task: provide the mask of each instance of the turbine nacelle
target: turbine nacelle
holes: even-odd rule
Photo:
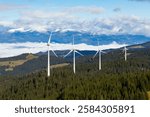
[[[123,50],[123,51],[127,51],[128,50],[125,46]]]
[[[65,58],[71,54],[73,52],[78,54],[82,56],[85,56],[76,50],[74,49],[71,50],[62,58]]]
[[[97,53],[93,56],[94,59],[99,52],[101,54],[102,53],[106,54],[107,53],[101,50],[99,50],[95,52]]]

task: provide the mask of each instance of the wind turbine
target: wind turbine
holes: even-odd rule
[[[93,57],[94,59],[98,53],[99,55],[99,70],[103,69],[102,68],[102,53],[106,53],[102,51],[99,47],[99,39],[98,42],[98,49],[96,53]]]
[[[124,54],[124,58],[126,62],[127,60],[127,52],[128,48],[127,50],[126,45],[123,50]]]
[[[126,46],[125,45],[123,50],[124,54],[124,58],[126,62],[127,60],[127,50],[128,50]],[[127,36],[125,37],[129,40],[130,39],[129,36]]]
[[[58,57],[55,52],[51,49],[50,44],[51,46],[50,41],[51,43],[52,31],[49,37],[48,44],[47,42],[48,50],[48,69],[47,76],[50,77],[50,51],[52,51],[55,56]]]
[[[68,52],[64,57],[65,58],[66,57],[73,52],[73,69],[74,75],[76,72],[76,66],[75,68],[76,64],[75,57],[76,53],[82,56],[84,56],[84,55],[77,51],[74,46],[74,35],[73,38],[73,44],[72,42],[73,49]]]

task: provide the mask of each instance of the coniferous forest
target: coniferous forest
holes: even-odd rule
[[[102,55],[102,69],[100,72],[98,69],[98,55],[94,60],[91,55],[82,57],[77,57],[76,62],[77,62],[76,67],[76,73],[74,76],[72,69],[72,60],[71,56],[64,61],[70,63],[70,65],[58,68],[51,69],[51,76],[47,78],[47,69],[45,68],[41,70],[26,74],[20,75],[1,76],[0,81],[0,99],[18,99],[20,100],[25,99],[30,100],[28,99],[35,100],[35,99],[42,100],[56,100],[80,100],[82,99],[97,100],[144,100],[149,99],[148,92],[150,89],[150,53],[149,48],[145,48],[141,49],[129,49],[128,54],[128,60],[124,62],[124,55],[121,49],[108,51],[107,53]]]

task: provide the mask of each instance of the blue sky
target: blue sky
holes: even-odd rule
[[[134,15],[145,18],[150,18],[148,11],[150,11],[150,2],[139,2],[131,0],[0,0],[0,4],[3,5],[16,5],[16,8],[15,7],[11,9],[7,8],[4,10],[0,11],[0,19],[4,18],[4,19],[9,17],[9,20],[18,18],[20,15],[20,11],[24,11],[29,10],[31,11],[36,10],[55,11],[60,11],[66,8],[70,7],[83,6],[87,7],[94,6],[100,7],[104,9],[104,12],[96,17],[108,17],[114,16],[119,14],[126,15]],[[120,8],[121,11],[117,13],[116,13],[112,10],[116,8]],[[19,5],[21,6],[25,6],[28,8],[17,8]],[[82,14],[83,17],[87,15],[83,14]],[[93,17],[90,15],[88,15],[88,17]],[[93,16],[95,17],[97,16]]]

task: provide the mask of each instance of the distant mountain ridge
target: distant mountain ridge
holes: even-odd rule
[[[109,44],[113,42],[116,42],[120,44],[127,44],[129,45],[138,44],[150,41],[150,37],[148,37],[141,35],[94,35],[89,33],[81,32],[69,31],[65,32],[61,32],[57,31],[59,32],[53,32],[52,40],[50,41],[57,43],[64,43],[64,44],[68,43],[72,43],[72,37],[74,34],[75,38],[75,42],[76,44],[83,43],[90,45],[97,45],[97,40],[99,39],[100,46],[101,45],[105,45]],[[47,42],[49,37],[50,32],[43,33],[37,32],[29,32],[31,31],[23,32],[18,32],[10,33],[6,31],[0,31],[0,43],[16,43],[33,42]]]

